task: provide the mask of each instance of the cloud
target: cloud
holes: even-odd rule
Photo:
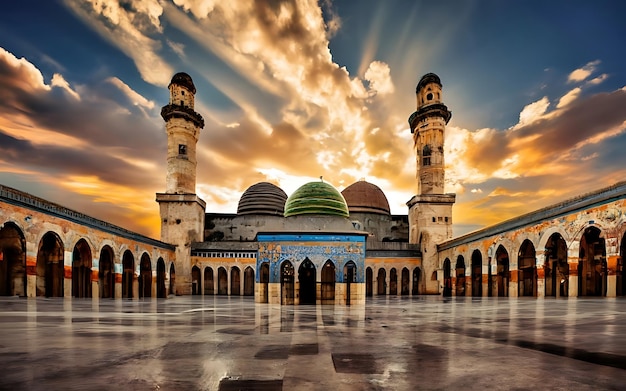
[[[568,92],[563,96],[560,99],[556,107],[558,109],[560,109],[568,105],[572,102],[578,98],[582,91],[581,87],[576,87]]]
[[[394,92],[394,88],[393,83],[390,76],[390,70],[389,66],[385,63],[378,61],[373,61],[369,66],[367,70],[364,75],[365,80],[368,80],[370,84],[370,90],[371,90],[379,94],[389,94]]]
[[[600,63],[600,60],[596,60],[588,63],[586,65],[571,72],[568,77],[568,82],[580,82],[586,80],[590,75],[594,73],[597,67]]]
[[[539,100],[527,105],[520,113],[519,117],[519,121],[516,127],[520,127],[525,125],[530,124],[541,118],[546,112],[548,108],[550,103],[547,97],[543,97],[543,98]]]

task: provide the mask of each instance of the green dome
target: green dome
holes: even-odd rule
[[[339,191],[329,184],[321,181],[317,182],[318,181],[305,184],[295,191],[286,201],[284,212],[285,217],[308,214],[332,215],[334,216],[349,217],[348,207],[344,198]]]

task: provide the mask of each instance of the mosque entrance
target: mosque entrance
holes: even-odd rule
[[[281,304],[286,305],[294,305],[294,268],[290,261],[284,261],[281,267]]]
[[[228,295],[228,279],[226,269],[223,267],[219,267],[218,270],[218,295]]]
[[[601,237],[601,231],[595,227],[588,227],[585,231],[581,239],[580,246],[580,258],[578,267],[579,283],[579,296],[605,296],[607,288],[607,269],[605,239]]]
[[[159,258],[157,262],[157,281],[156,285],[157,293],[157,298],[166,298],[165,276],[166,276],[165,269],[165,263],[163,259]]]
[[[366,297],[372,297],[373,293],[373,274],[372,270],[369,266],[366,270]]]
[[[335,304],[335,271],[336,269],[334,264],[332,261],[328,260],[324,265],[322,269],[321,278],[321,304]]]
[[[520,297],[525,296],[536,296],[536,287],[537,283],[536,268],[536,255],[534,246],[530,240],[526,239],[522,244],[519,251],[518,260],[519,277],[518,288],[518,294]]]
[[[214,276],[213,269],[210,267],[206,267],[204,271],[204,282],[203,280],[204,288],[204,294],[207,295],[214,295]]]
[[[139,298],[148,298],[152,297],[152,268],[151,261],[147,253],[144,253],[140,260],[140,265],[139,288]]]
[[[455,296],[465,296],[465,264],[463,256],[459,255],[457,259],[456,266],[456,292]]]
[[[113,266],[113,262],[112,249],[108,246],[104,246],[100,252],[99,265],[99,273],[100,297],[105,298],[114,298],[114,292],[115,282]]]
[[[482,255],[479,250],[474,250],[472,254],[471,261],[471,267],[472,293],[472,297],[482,297]]]
[[[409,276],[409,271],[406,267],[402,269],[401,276],[401,295],[408,295],[409,293],[409,287],[410,283]]]
[[[56,233],[51,232],[47,232],[40,241],[37,255],[36,272],[37,276],[36,285],[36,295],[50,297],[64,297],[64,248],[62,242]]]
[[[390,277],[389,291],[389,295],[397,296],[397,273],[395,268],[391,268],[389,275]]]
[[[169,278],[169,294],[175,294],[175,267],[173,263],[172,263],[170,267]]]
[[[253,269],[249,266],[244,270],[244,295],[247,296],[254,296],[254,273]]]
[[[418,295],[419,293],[419,289],[421,274],[421,269],[417,266],[413,271],[413,288],[412,295]]]
[[[200,277],[201,273],[200,269],[196,266],[193,266],[192,271],[192,295],[199,295],[201,294],[201,290]]]
[[[300,265],[298,273],[299,287],[299,292],[300,304],[316,304],[316,271],[315,267],[311,261],[307,257],[304,262]]]
[[[260,277],[261,288],[259,293],[260,295],[260,302],[264,303],[268,303],[268,299],[269,277],[269,264],[265,262],[266,263],[262,263],[260,273]]]
[[[122,283],[122,298],[133,298],[133,288],[134,266],[134,258],[132,254],[129,250],[126,250],[123,255],[122,266],[123,266]]]
[[[378,270],[377,283],[377,294],[380,295],[386,295],[386,286],[387,288],[386,279],[386,270],[382,268]]]
[[[493,296],[502,297],[508,297],[509,287],[509,256],[507,251],[501,244],[496,251],[496,275],[492,276],[495,280]]]

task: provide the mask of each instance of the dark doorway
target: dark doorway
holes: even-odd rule
[[[173,262],[170,267],[169,278],[169,294],[175,295],[176,294],[175,287],[176,287],[175,282],[175,267]]]
[[[48,232],[42,238],[39,244],[37,256],[37,264],[36,268],[37,278],[36,282],[37,296],[56,297],[64,297],[64,248],[62,242],[56,233]]]
[[[139,292],[139,298],[152,298],[152,267],[150,258],[147,253],[143,253],[140,262]]]
[[[240,286],[241,282],[240,269],[237,267],[233,267],[231,270],[231,296],[237,296],[241,295],[241,290]]]
[[[91,250],[85,239],[80,239],[74,247],[72,258],[72,296],[78,298],[90,298],[92,289],[91,278],[91,271],[92,257]]]
[[[408,295],[410,292],[410,275],[409,271],[406,267],[402,269],[401,276],[401,295]]]
[[[377,295],[387,295],[386,270],[382,268],[378,270],[377,283]]]
[[[413,290],[412,294],[414,295],[418,295],[419,293],[419,288],[421,277],[421,270],[419,267],[415,267],[413,271]]]
[[[605,239],[601,237],[601,230],[595,227],[588,227],[583,233],[580,244],[580,250],[578,270],[579,280],[579,296],[605,296],[607,284],[607,269]]]
[[[210,267],[206,267],[204,270],[204,294],[207,295],[214,295],[214,276],[213,269]]]
[[[218,270],[218,295],[228,295],[228,278],[226,270],[224,267],[219,267]]]
[[[26,275],[26,247],[25,238],[18,226],[10,222],[6,222],[0,229],[0,295],[7,296],[26,296],[26,288],[27,284]]]
[[[350,305],[351,303],[352,290],[352,286],[356,281],[356,264],[352,261],[348,261],[344,267],[344,277],[346,285],[346,305]]]
[[[254,283],[255,279],[254,275],[254,271],[249,265],[244,271],[244,295],[247,296],[254,296]]]
[[[482,297],[482,255],[479,250],[474,250],[472,254],[471,261],[472,297]]]
[[[446,258],[444,261],[443,267],[444,279],[443,295],[444,297],[448,297],[452,295],[452,285],[451,268],[451,264],[450,259]]]
[[[269,295],[268,288],[269,290],[269,264],[265,262],[261,264],[260,277],[260,285],[261,283],[260,292],[260,301],[263,303],[268,303]]]
[[[122,264],[123,269],[122,280],[122,298],[133,298],[133,290],[134,268],[134,258],[132,254],[129,250],[126,250],[123,255]]]
[[[199,267],[197,266],[193,266],[192,269],[192,282],[191,286],[192,288],[192,295],[199,295],[202,293],[201,286],[201,272]]]
[[[509,256],[507,250],[501,245],[499,245],[496,251],[495,258],[496,256],[496,275],[491,277],[495,280],[493,286],[494,291],[492,296],[501,297],[509,297],[509,281],[510,277],[509,266]]]
[[[465,280],[465,267],[464,258],[461,254],[457,258],[455,269],[456,277],[456,291],[455,296],[465,296],[466,294],[465,285],[466,287]]]
[[[159,258],[157,262],[157,282],[156,286],[157,292],[157,298],[166,298],[166,290],[165,281],[166,277],[165,268],[165,263],[163,259]]]
[[[567,297],[569,289],[569,265],[567,259],[567,249],[566,242],[558,232],[551,235],[546,244],[545,251],[544,273],[545,277],[545,297]]]
[[[373,293],[373,272],[371,268],[367,266],[366,271],[366,297],[372,297]]]
[[[113,257],[113,250],[108,246],[104,246],[100,252],[99,263],[99,270],[98,274],[100,290],[100,297],[105,298],[115,298],[115,279]]]
[[[284,261],[281,266],[281,304],[288,305],[294,305],[294,268],[290,261]]]
[[[397,296],[397,272],[395,268],[391,268],[390,272],[389,295]]]
[[[537,277],[536,276],[536,255],[534,246],[530,240],[526,239],[522,244],[519,251],[518,260],[519,277],[518,281],[518,294],[520,297],[525,296],[536,296]]]
[[[299,304],[316,304],[316,269],[312,262],[307,258],[306,258],[300,266],[298,271],[299,289]]]
[[[335,300],[335,283],[336,279],[335,274],[336,269],[334,264],[332,261],[328,260],[324,265],[321,272],[321,304],[334,304]]]

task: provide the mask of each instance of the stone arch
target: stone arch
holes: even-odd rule
[[[401,295],[409,295],[410,291],[410,273],[407,267],[404,267],[401,272]]]
[[[336,271],[336,267],[334,263],[329,258],[325,263],[321,269],[321,304],[335,304],[335,293]]]
[[[567,297],[569,293],[569,275],[568,252],[567,243],[559,230],[554,230],[544,243],[542,248],[544,249],[544,268],[545,290],[545,296],[560,297]]]
[[[559,225],[555,225],[543,231],[537,243],[537,249],[544,249],[548,247],[548,243],[551,237],[555,234],[559,234],[563,239],[566,243],[566,247],[568,244],[565,238],[568,236],[565,230]]]
[[[520,246],[518,254],[518,296],[537,296],[537,283],[536,260],[536,251],[533,242],[529,239],[525,239]]]
[[[395,267],[392,267],[389,272],[389,293],[387,294],[395,296],[397,295],[397,279],[398,279],[397,275],[397,271]]]
[[[134,279],[135,263],[133,253],[129,250],[125,250],[122,256],[122,298],[126,298],[130,299],[133,298],[133,287]]]
[[[479,249],[475,249],[472,253],[471,258],[471,270],[472,292],[472,297],[482,297],[482,264],[483,260],[481,251]]]
[[[244,271],[244,293],[243,291],[244,296],[254,296],[254,288],[255,274],[253,268],[249,266],[247,266]]]
[[[98,266],[99,291],[100,298],[115,298],[115,281],[114,258],[114,253],[113,248],[108,245],[103,245],[100,251]]]
[[[231,290],[230,294],[233,296],[237,296],[241,295],[240,285],[241,281],[241,275],[239,267],[235,266],[233,266],[230,271],[231,275]]]
[[[386,295],[387,293],[386,272],[385,268],[380,268],[378,269],[377,278],[377,294],[380,295]]]
[[[290,261],[286,260],[281,263],[280,272],[281,270],[281,304],[288,305],[294,305],[294,294],[295,290],[294,283],[294,266]]]
[[[72,258],[72,296],[78,298],[88,298],[92,297],[91,271],[92,269],[92,252],[91,247],[87,241],[83,238],[80,238],[76,243],[73,249]]]
[[[204,268],[203,276],[204,278],[203,285],[204,283],[204,295],[214,295],[215,292],[214,287],[214,274],[213,269],[209,266],[208,266]]]
[[[492,296],[499,297],[509,297],[510,268],[510,260],[509,253],[503,244],[499,244],[494,254],[496,274],[491,276],[493,280],[492,289]]]
[[[218,268],[218,295],[228,295],[228,277],[226,269],[223,265]]]
[[[579,276],[578,287],[579,296],[606,296],[607,290],[607,273],[606,248],[604,233],[595,225],[586,228],[582,234],[580,241],[579,252],[578,275]]]
[[[27,283],[26,260],[26,240],[23,232],[19,226],[12,222],[5,222],[0,228],[0,295],[7,296],[26,296]]]
[[[166,278],[165,262],[162,257],[159,257],[157,261],[156,272],[157,277],[156,286],[157,294],[157,298],[166,298],[166,286],[165,282]]]
[[[64,297],[64,246],[60,236],[55,231],[48,231],[41,236],[38,248],[36,266],[36,295],[50,297]]]
[[[147,252],[144,252],[140,259],[139,287],[139,298],[150,298],[152,295],[152,265],[150,257]]]
[[[455,296],[466,296],[466,268],[464,259],[463,255],[458,255],[455,266],[455,274],[456,278],[455,287]]]
[[[366,297],[372,297],[373,295],[373,272],[371,267],[367,267],[366,270]]]
[[[445,258],[444,262],[443,263],[443,295],[444,297],[448,297],[452,295],[452,287],[451,266],[451,262],[449,258]]]

